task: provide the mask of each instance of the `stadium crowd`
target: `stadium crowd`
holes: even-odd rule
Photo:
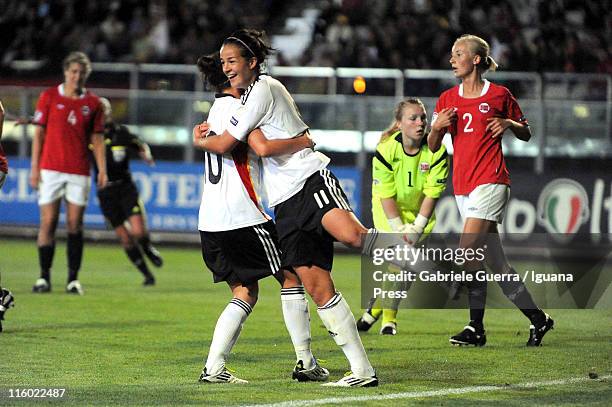
[[[279,62],[311,66],[330,66],[446,69],[448,65],[448,44],[461,33],[472,32],[488,39],[492,46],[492,55],[505,70],[612,73],[612,2],[592,0],[519,0],[494,2],[469,0],[322,0],[304,2],[301,7],[316,7],[321,11],[315,25],[312,42],[300,60],[287,62],[280,55]],[[8,67],[13,60],[42,60],[58,64],[66,53],[73,50],[82,50],[95,61],[122,62],[195,63],[198,56],[213,51],[223,39],[222,34],[244,26],[265,28],[270,34],[279,33],[283,18],[299,6],[278,0],[243,1],[239,0],[180,0],[174,1],[152,0],[103,1],[49,0],[3,0],[0,21],[3,35],[0,41],[0,67]]]
[[[456,37],[466,32],[474,33],[488,39],[492,47],[492,57],[506,70],[573,72],[612,72],[612,11],[610,2],[591,0],[532,0],[498,1],[457,0],[453,1],[431,0],[389,1],[344,0],[340,2],[327,1],[318,19],[312,44],[301,64],[317,66],[358,66],[398,68],[446,69],[448,65],[448,44]]]

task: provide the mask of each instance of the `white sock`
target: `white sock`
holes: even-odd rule
[[[324,324],[335,341],[342,349],[350,364],[351,370],[357,377],[371,377],[375,375],[374,370],[369,361],[357,330],[354,317],[347,303],[340,293],[336,293],[325,305],[317,309],[319,315]]]
[[[230,352],[238,338],[245,320],[252,311],[251,305],[242,300],[237,298],[233,298],[221,314],[217,321],[205,366],[208,374],[213,375],[220,373]]]
[[[310,316],[308,302],[305,297],[304,286],[296,286],[298,287],[286,288],[281,288],[281,299],[283,315],[286,327],[290,335],[293,344],[297,359],[302,361],[306,370],[314,367],[315,359],[312,353],[311,348]]]

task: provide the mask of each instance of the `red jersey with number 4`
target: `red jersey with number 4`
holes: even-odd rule
[[[3,149],[1,145],[0,146],[0,171],[6,173],[8,173],[8,162],[6,158],[6,156]]]
[[[455,195],[467,195],[476,187],[484,184],[493,183],[510,185],[510,176],[503,157],[501,137],[492,138],[490,131],[486,131],[487,119],[493,117],[508,118],[523,124],[528,124],[516,100],[507,88],[486,81],[481,96],[474,98],[464,98],[462,85],[456,86],[442,93],[436,105],[433,115],[432,122],[436,119],[438,112],[445,108],[453,108],[457,115],[457,120],[447,131],[451,134],[453,143],[453,187]]]
[[[82,175],[89,175],[90,171],[89,151],[88,147],[92,133],[104,133],[104,116],[98,96],[86,90],[80,97],[75,99],[64,96],[63,84],[43,91],[37,105],[33,123],[45,127],[45,136],[41,154],[40,165],[41,169],[53,170],[61,172]]]

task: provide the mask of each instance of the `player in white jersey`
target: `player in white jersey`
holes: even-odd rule
[[[319,366],[311,351],[310,321],[308,303],[305,297],[304,288],[296,275],[281,269],[281,260],[275,226],[261,205],[259,183],[259,158],[251,152],[246,144],[242,143],[230,153],[224,154],[205,153],[205,177],[199,216],[199,227],[204,261],[213,274],[214,282],[226,281],[234,296],[218,319],[207,359],[199,380],[203,383],[246,383],[236,377],[225,368],[225,362],[240,333],[243,324],[257,302],[259,279],[272,275],[281,283],[281,299],[284,318],[293,343],[298,361],[293,372],[293,378],[302,381],[326,381],[329,376],[328,371]],[[213,86],[218,92],[208,117],[212,130],[216,133],[222,133],[240,104],[239,91],[231,87],[222,71],[218,54],[203,56],[197,62],[206,82]],[[306,136],[295,139],[267,143],[280,151],[294,151],[311,146],[311,140]]]
[[[194,128],[194,144],[208,151],[222,154],[231,151],[240,141],[247,141],[262,158],[264,183],[270,206],[274,208],[284,266],[293,268],[303,282],[306,289],[318,306],[318,313],[333,338],[342,349],[350,363],[352,374],[326,385],[348,387],[369,387],[378,385],[378,379],[368,359],[355,326],[355,320],[345,299],[336,291],[330,273],[333,261],[333,241],[337,240],[353,247],[360,248],[364,254],[372,255],[373,250],[404,242],[397,236],[385,239],[373,229],[368,230],[356,218],[337,179],[327,168],[330,158],[308,149],[289,154],[274,152],[269,149],[260,149],[258,145],[262,138],[272,140],[293,138],[307,131],[308,127],[302,120],[295,103],[286,89],[279,81],[261,73],[260,67],[272,49],[263,42],[261,32],[243,29],[235,32],[224,41],[221,51],[223,70],[233,87],[244,89],[241,107],[231,118],[227,129],[218,137],[206,137],[210,126],[205,123]],[[249,134],[254,128],[260,128],[263,134]]]

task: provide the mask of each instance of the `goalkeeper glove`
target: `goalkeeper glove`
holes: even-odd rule
[[[420,214],[418,215],[413,223],[403,225],[398,231],[404,234],[404,238],[409,244],[413,244],[417,243],[423,232],[428,222],[428,218]]]

